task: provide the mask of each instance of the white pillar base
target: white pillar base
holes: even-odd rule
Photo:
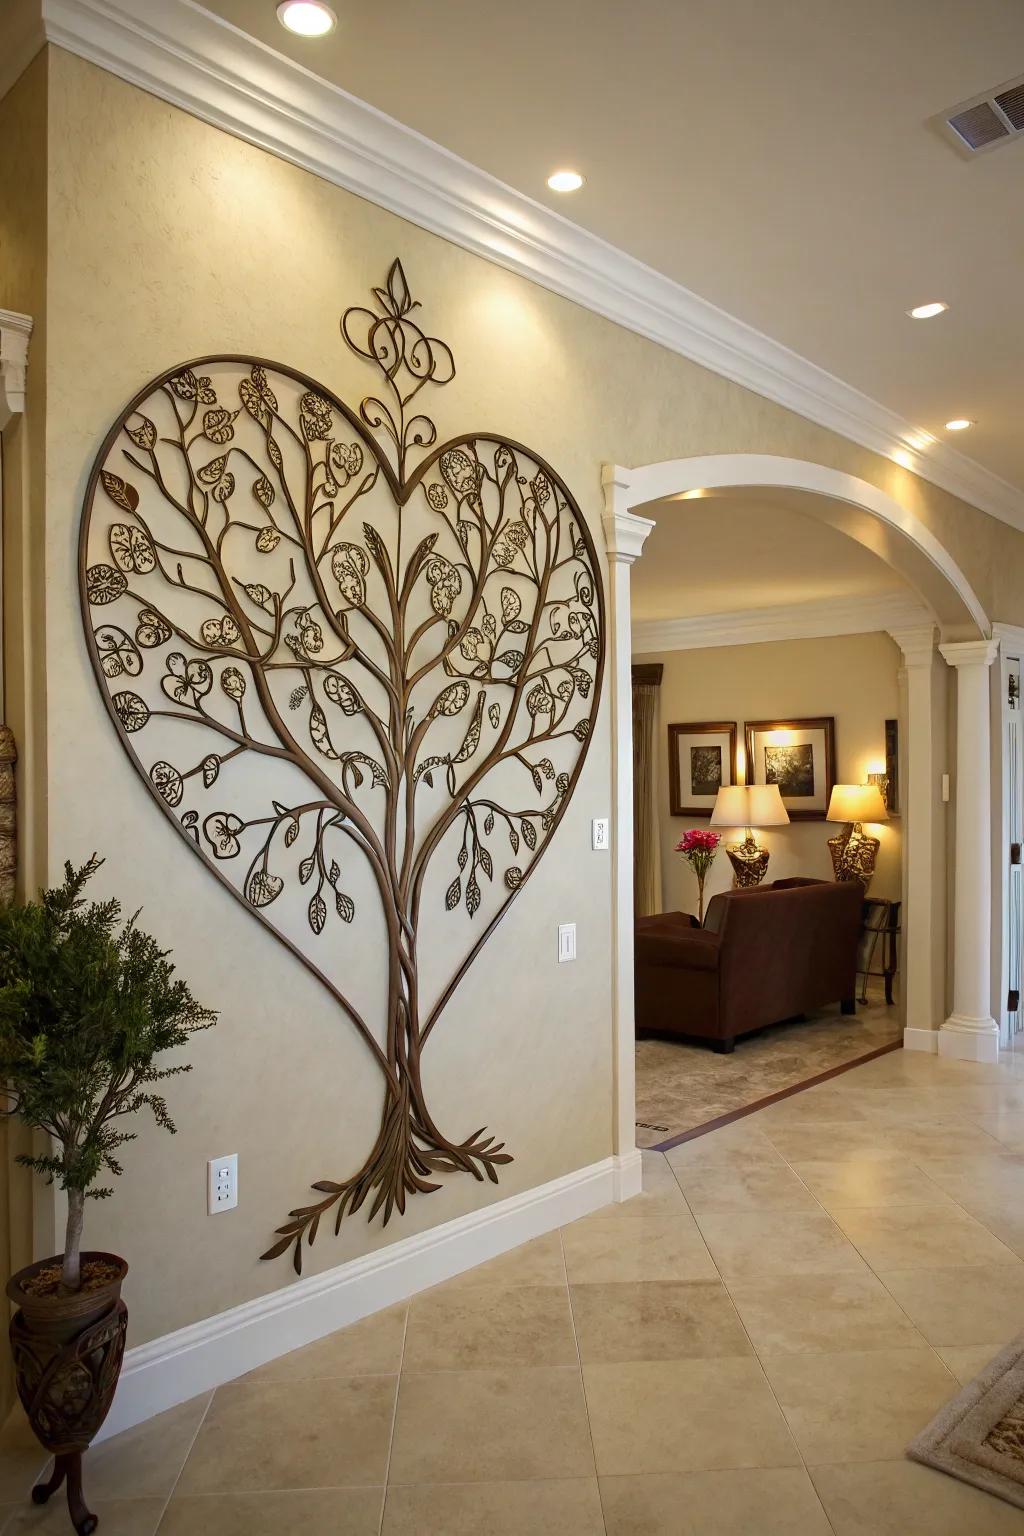
[[[903,1040],[904,1049],[935,1054],[938,1050],[939,1030],[926,1028],[912,1027],[907,1026],[904,1031]]]
[[[631,1199],[642,1193],[642,1152],[635,1148],[630,1152],[613,1157],[614,1202],[623,1202]]]
[[[953,1014],[943,1025],[939,1032],[938,1055],[951,1059],[997,1064],[999,1060],[999,1033],[997,1023],[991,1018],[969,1018]]]

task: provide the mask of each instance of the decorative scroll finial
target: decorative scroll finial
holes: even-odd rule
[[[382,432],[394,444],[395,466],[400,486],[405,484],[408,452],[413,447],[430,448],[438,438],[434,421],[423,413],[406,418],[406,409],[426,384],[447,385],[455,376],[454,358],[448,345],[426,334],[410,317],[420,304],[412,299],[402,265],[397,258],[389,270],[386,287],[372,290],[381,313],[355,306],[345,311],[341,323],[342,334],[352,350],[378,367],[390,394],[390,403],[368,395],[359,406],[362,419],[374,432]]]

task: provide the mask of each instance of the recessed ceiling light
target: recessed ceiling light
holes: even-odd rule
[[[935,301],[916,306],[907,311],[910,317],[917,319],[925,319],[932,318],[948,310],[949,305],[941,301]]]
[[[547,178],[547,184],[550,189],[563,194],[577,190],[583,185],[584,177],[574,170],[558,170]]]
[[[945,429],[948,431],[958,432],[970,428],[973,424],[971,420],[966,418],[955,418],[945,422]]]
[[[277,15],[282,25],[291,32],[300,36],[312,38],[321,37],[332,31],[338,22],[333,10],[321,0],[282,0],[277,9]]]

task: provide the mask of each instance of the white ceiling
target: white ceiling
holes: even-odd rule
[[[817,520],[785,507],[738,495],[671,502],[647,510],[657,523],[630,578],[633,622],[746,611],[809,602],[910,593],[910,589],[889,565],[846,535]]]
[[[380,6],[334,0],[340,24],[332,38],[299,41],[278,26],[273,0],[206,0],[206,8],[666,274],[940,437],[945,419],[964,414],[979,423],[955,445],[1018,486],[1024,486],[1024,434],[1019,430],[1018,375],[1024,340],[1024,140],[970,161],[960,158],[928,123],[946,107],[1024,72],[1024,3],[1014,0],[784,0],[631,0],[629,7],[607,0],[394,0]],[[584,190],[566,199],[547,191],[544,177],[562,163],[576,166],[588,176]],[[912,322],[903,311],[936,296],[951,303],[951,312],[931,322]]]

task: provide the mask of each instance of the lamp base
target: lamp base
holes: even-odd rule
[[[756,842],[752,833],[749,829],[743,842],[727,846],[726,851],[734,872],[734,883],[736,887],[745,888],[756,886],[763,880],[767,871],[770,856],[768,850],[759,846]]]
[[[880,840],[864,833],[861,823],[848,823],[843,832],[828,840],[835,881],[840,882],[859,880],[866,890],[874,873],[880,844]]]

